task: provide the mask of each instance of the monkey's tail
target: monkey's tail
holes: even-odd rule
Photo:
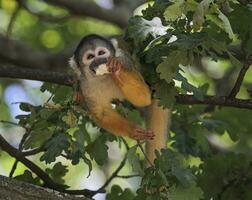
[[[154,133],[155,135],[154,140],[147,141],[146,146],[146,156],[147,154],[149,160],[153,163],[153,162],[155,158],[155,150],[159,150],[167,147],[168,137],[168,132],[170,128],[171,122],[171,113],[169,109],[163,109],[162,107],[158,106],[158,100],[152,100],[152,104],[148,107],[147,114],[147,128],[155,132]],[[150,166],[148,162],[146,162],[146,166]]]

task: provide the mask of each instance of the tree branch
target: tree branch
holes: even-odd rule
[[[12,147],[0,134],[0,145],[1,149],[8,153],[9,155],[17,160],[22,163],[34,173],[43,181],[45,186],[51,189],[57,190],[57,191],[66,193],[70,194],[79,195],[83,195],[87,197],[90,197],[98,193],[97,191],[93,191],[85,189],[81,190],[68,190],[64,189],[64,186],[56,183],[49,177],[47,173],[46,173],[40,168],[35,164],[23,156],[23,153],[19,151],[16,148]]]
[[[238,77],[234,86],[229,96],[229,98],[235,98],[239,91],[241,86],[246,73],[249,68],[249,67],[252,63],[252,57],[250,58],[249,56],[248,60],[245,61],[242,68],[239,73]]]
[[[73,80],[73,76],[71,76],[65,73],[55,72],[46,71],[42,70],[36,70],[24,68],[20,68],[12,66],[0,66],[0,77],[8,78],[23,79],[33,80],[49,82],[49,83],[53,83],[65,85],[72,85],[74,78]]]
[[[133,14],[127,8],[123,7],[115,7],[111,9],[105,9],[101,7],[92,1],[85,0],[87,1],[74,0],[68,1],[70,0],[44,0],[45,2],[64,8],[68,10],[73,14],[78,16],[91,17],[110,22],[116,24],[121,27],[123,28],[127,26],[128,21],[129,17]]]
[[[23,154],[21,153],[16,149],[13,147],[0,135],[0,145],[1,149],[5,151],[11,156],[22,163],[26,166],[40,178],[44,181],[45,185],[49,188],[58,190],[59,191],[63,191],[63,190],[62,186],[57,184],[53,182],[49,176],[41,169],[35,164],[21,155]]]
[[[219,106],[229,107],[240,108],[252,109],[252,100],[248,99],[249,100],[237,99],[231,99],[228,97],[210,96],[205,96],[203,100],[196,99],[193,95],[183,95],[179,94],[181,95],[176,96],[176,102],[180,104],[187,104],[191,105],[200,104],[210,105]]]
[[[1,34],[0,35],[0,60],[21,67],[31,68],[36,69],[49,70],[58,71],[63,69],[65,70],[67,66],[66,63],[68,63],[68,59],[70,58],[73,51],[73,48],[66,49],[58,53],[51,54],[45,51],[42,51],[30,48],[26,46],[20,42],[15,40],[12,40]]]
[[[58,192],[53,190],[47,189],[27,183],[19,181],[2,176],[0,176],[0,189],[1,199],[16,199],[37,200],[46,200],[44,199],[51,200],[92,200],[84,197],[78,197]]]
[[[55,72],[51,72],[39,70],[35,70],[15,67],[13,66],[0,66],[0,77],[20,79],[25,79],[43,81],[57,84],[71,86],[74,82],[74,77],[71,75],[64,73]],[[231,107],[240,108],[252,109],[252,100],[248,100],[238,99],[226,97],[211,96],[207,96],[202,100],[197,99],[192,95],[185,95],[179,94],[181,95],[176,96],[176,102],[180,104],[187,104],[191,105],[198,104],[212,105],[219,106]]]

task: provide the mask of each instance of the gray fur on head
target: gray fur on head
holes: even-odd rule
[[[112,55],[115,55],[116,50],[115,49],[114,44],[109,40],[104,37],[95,34],[91,34],[91,35],[86,36],[82,38],[75,51],[74,52],[73,58],[75,61],[78,67],[80,67],[81,63],[80,61],[82,56],[84,53],[86,51],[90,49],[94,49],[97,47],[102,46],[100,47],[105,47],[110,51]]]

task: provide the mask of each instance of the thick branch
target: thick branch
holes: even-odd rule
[[[40,178],[44,181],[45,185],[49,188],[53,189],[57,189],[59,191],[63,191],[63,187],[62,189],[61,185],[58,185],[52,181],[50,177],[42,170],[36,165],[32,162],[24,157],[22,155],[18,150],[13,147],[0,135],[0,145],[1,149],[5,151],[11,156],[15,158],[26,166]]]
[[[252,100],[235,99],[231,99],[228,97],[209,96],[205,96],[204,100],[200,100],[196,99],[193,95],[180,95],[176,96],[176,102],[180,104],[187,104],[191,105],[198,104],[212,105],[217,106],[231,107],[240,108],[252,109]]]
[[[127,26],[128,20],[131,15],[131,13],[128,9],[124,7],[120,7],[109,9],[105,9],[96,4],[95,2],[86,0],[87,1],[74,0],[68,1],[70,0],[43,0],[49,4],[53,4],[60,7],[64,8],[68,10],[73,14],[75,15],[87,17],[91,17],[106,21],[116,24],[123,28]]]
[[[1,196],[0,199],[16,199],[37,200],[46,200],[44,199],[51,200],[90,200],[87,198],[81,197],[77,197],[63,193],[48,189],[37,186],[12,179],[2,176],[0,176],[0,192]]]
[[[44,172],[44,171],[35,164],[23,156],[23,153],[19,151],[16,148],[12,147],[0,134],[0,145],[1,149],[9,154],[9,155],[25,165],[28,168],[35,174],[43,181],[45,186],[51,189],[58,190],[56,191],[63,192],[69,194],[89,196],[92,196],[96,194],[98,192],[85,189],[81,190],[65,190],[63,185],[58,184],[53,181],[48,175],[48,174]]]
[[[58,71],[63,69],[65,70],[67,66],[68,60],[71,56],[73,49],[70,48],[65,50],[60,53],[56,54],[51,54],[47,52],[43,51],[36,50],[28,47],[21,43],[15,40],[12,40],[0,34],[0,60],[9,63],[22,67],[24,67],[36,69],[49,70]]]
[[[74,81],[74,77],[71,75],[55,72],[50,72],[39,70],[34,70],[22,68],[21,69],[16,67],[10,66],[0,66],[0,77],[25,79],[42,81],[59,84],[62,85],[68,85],[68,86],[72,85]],[[182,104],[190,104],[188,105],[199,104],[211,105],[222,106],[240,108],[252,109],[252,100],[245,100],[226,97],[210,96],[205,96],[204,100],[199,100],[194,97],[195,96],[189,95],[177,95],[176,98],[177,103]]]
[[[42,81],[59,84],[66,85],[72,85],[73,81],[73,77],[64,73],[57,72],[53,72],[41,70],[36,70],[24,68],[20,68],[12,66],[0,66],[0,77],[10,78],[21,79],[35,80]]]

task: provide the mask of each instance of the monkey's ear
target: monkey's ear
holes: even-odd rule
[[[76,60],[75,62],[74,56],[72,56],[69,61],[70,66],[73,70],[79,79],[81,75],[81,72],[78,66],[77,65]]]
[[[118,43],[117,39],[113,38],[110,39],[110,40],[115,49],[118,49]]]

